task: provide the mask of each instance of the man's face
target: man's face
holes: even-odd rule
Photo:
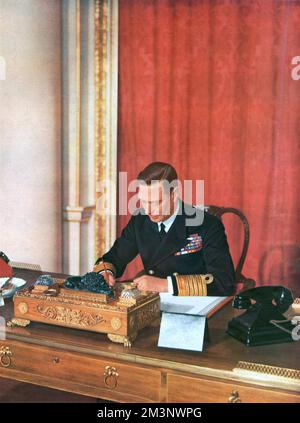
[[[176,190],[170,190],[163,186],[163,182],[155,182],[150,185],[142,184],[139,185],[139,191],[138,196],[140,200],[141,206],[145,211],[145,212],[153,222],[158,222],[163,221],[167,219],[174,213],[175,207],[177,201],[177,197]]]

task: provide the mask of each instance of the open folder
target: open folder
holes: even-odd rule
[[[160,293],[162,317],[158,345],[159,347],[172,348],[196,351],[202,351],[205,333],[207,327],[207,323],[206,319],[230,301],[232,297],[179,297],[171,295],[167,293]]]
[[[216,296],[208,296],[204,297],[198,296],[174,296],[168,293],[160,293],[160,305],[161,311],[165,312],[182,314],[204,316],[208,317],[218,310],[230,301],[232,297]]]

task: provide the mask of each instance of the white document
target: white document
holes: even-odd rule
[[[164,312],[162,316],[158,345],[160,347],[171,348],[195,351],[203,351],[203,342],[204,338],[206,317],[202,316],[197,316],[182,314],[176,314]]]
[[[205,297],[187,296],[174,296],[168,293],[160,293],[160,303],[161,311],[171,313],[185,314],[190,315],[205,316],[213,309],[219,304],[223,302],[227,297],[209,296]]]

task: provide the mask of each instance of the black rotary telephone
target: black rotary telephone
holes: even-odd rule
[[[244,313],[234,318],[229,322],[227,333],[249,346],[253,346],[293,341],[291,333],[294,327],[292,323],[283,316],[293,302],[293,297],[291,291],[287,288],[283,286],[264,286],[247,290],[235,296],[233,302],[233,307],[240,309],[247,309]]]

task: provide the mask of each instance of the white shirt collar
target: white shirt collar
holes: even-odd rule
[[[160,222],[157,223],[158,227],[159,232],[160,231],[160,227],[161,223],[163,223],[165,227],[165,232],[168,232],[172,225],[175,220],[179,210],[179,203],[178,203],[176,208],[174,212],[169,218],[164,221]]]

